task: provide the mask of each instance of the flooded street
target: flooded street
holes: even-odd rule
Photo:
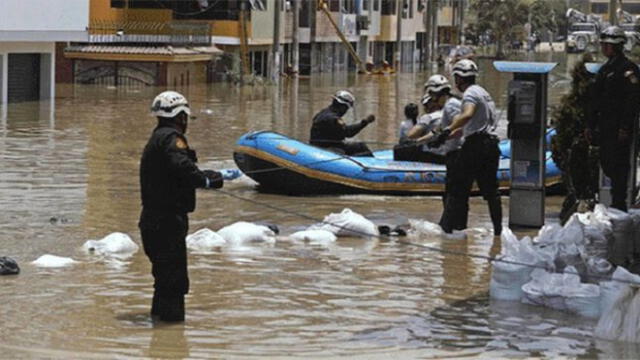
[[[452,254],[458,252],[489,256],[501,250],[489,232],[492,225],[482,198],[471,199],[467,241],[421,238],[417,242],[446,250],[440,253],[393,241],[341,238],[329,247],[281,241],[272,246],[256,245],[249,248],[226,248],[206,254],[189,253],[191,292],[186,298],[187,320],[181,325],[152,324],[148,315],[153,289],[149,263],[142,250],[126,261],[88,257],[80,249],[83,243],[117,231],[128,234],[141,245],[137,224],[140,208],[138,169],[140,154],[156,121],[148,113],[150,101],[162,88],[129,89],[86,86],[58,86],[56,103],[11,104],[0,111],[0,255],[16,258],[23,272],[17,276],[0,277],[1,358],[126,358],[133,357],[212,358],[291,357],[405,358],[518,357],[640,358],[640,347],[596,340],[592,335],[596,322],[551,310],[515,303],[490,301],[487,293],[492,266],[485,260]],[[294,82],[285,79],[280,90],[261,85],[240,87],[228,84],[215,84],[176,89],[186,95],[197,118],[190,123],[187,135],[191,146],[197,150],[201,168],[231,168],[234,142],[249,130],[272,130],[307,141],[312,115],[329,104],[331,95],[340,88],[350,88],[357,98],[357,118],[374,113],[378,120],[357,136],[375,149],[390,148],[395,143],[403,105],[420,100],[422,85],[431,73],[417,72],[386,76],[359,76],[343,73],[319,75]],[[225,184],[224,190],[238,196],[233,198],[221,192],[198,190],[197,209],[190,217],[190,233],[205,227],[215,230],[237,221],[277,223],[283,236],[303,229],[327,215],[348,207],[379,224],[402,224],[413,218],[438,222],[442,209],[442,198],[356,195],[296,197],[257,193],[251,181],[244,178]],[[506,87],[512,75],[496,73],[489,61],[481,60],[481,82],[495,97],[502,120],[506,119]],[[569,71],[564,54],[557,54],[560,64],[550,77],[550,103],[554,106],[568,89]],[[63,269],[40,269],[29,263],[44,254],[71,257],[81,262]],[[563,197],[547,197],[547,218],[554,223]],[[237,197],[284,209],[279,212]],[[506,224],[508,197],[502,198]],[[547,61],[550,53],[538,60]]]

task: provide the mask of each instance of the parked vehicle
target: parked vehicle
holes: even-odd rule
[[[600,30],[603,26],[602,20],[599,16],[591,14],[587,15],[577,10],[571,8],[567,11],[566,16],[570,24],[568,30],[568,34],[566,44],[566,48],[567,52],[580,52],[592,49],[595,49],[598,43]]]

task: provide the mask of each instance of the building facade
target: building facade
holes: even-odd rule
[[[32,101],[51,99],[55,97],[56,59],[56,42],[86,41],[88,37],[87,30],[89,19],[89,0],[68,0],[62,1],[40,0],[1,0],[0,5],[0,12],[3,16],[0,22],[0,105],[11,102]]]

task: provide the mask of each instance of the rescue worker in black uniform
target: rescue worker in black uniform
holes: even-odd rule
[[[224,184],[220,173],[210,170],[201,171],[196,165],[197,160],[195,151],[189,148],[185,135],[190,114],[189,105],[186,98],[177,92],[167,91],[160,94],[154,99],[151,110],[158,119],[158,123],[144,149],[140,166],[140,177],[142,208],[139,224],[145,253],[151,261],[154,280],[154,292],[151,311],[152,317],[165,321],[184,321],[185,313],[184,296],[189,292],[189,282],[187,268],[187,256],[185,239],[188,231],[188,213],[195,209],[195,188],[220,188]]]
[[[478,71],[477,65],[472,60],[464,59],[457,62],[452,70],[456,86],[463,94],[460,113],[454,117],[452,123],[441,130],[429,145],[438,147],[461,131],[463,144],[453,166],[458,169],[452,173],[456,175],[448,183],[445,207],[440,223],[445,233],[451,233],[455,226],[464,222],[468,212],[468,198],[475,179],[484,198],[487,202],[494,230],[494,235],[500,235],[502,230],[502,216],[501,199],[498,190],[497,170],[499,165],[500,153],[497,136],[493,135],[496,125],[495,104],[489,93],[475,82]]]
[[[371,151],[365,143],[359,142],[348,142],[344,140],[356,135],[369,124],[375,121],[375,115],[370,115],[356,124],[346,125],[342,118],[347,111],[354,106],[355,98],[349,91],[341,90],[334,95],[330,106],[322,110],[314,116],[312,126],[310,132],[310,144],[319,147],[328,149],[337,153],[348,155],[367,156],[373,156]]]
[[[632,62],[624,55],[623,50],[626,39],[624,31],[616,26],[610,26],[603,31],[600,36],[601,51],[608,59],[596,75],[592,84],[592,96],[591,107],[588,112],[585,137],[589,143],[593,143],[596,138],[600,149],[600,165],[605,175],[611,179],[611,186],[612,206],[623,211],[627,211],[627,185],[630,172],[631,160],[631,146],[639,115],[640,95],[640,72],[637,65]]]

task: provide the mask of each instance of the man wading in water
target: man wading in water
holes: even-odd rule
[[[190,111],[187,99],[177,92],[167,91],[160,94],[154,99],[151,110],[153,115],[157,116],[158,122],[143,152],[140,167],[140,179],[142,203],[143,207],[139,223],[144,249],[152,264],[152,274],[154,278],[154,292],[151,311],[151,315],[163,321],[184,321],[185,315],[184,297],[189,291],[189,283],[187,267],[186,237],[188,230],[188,213],[195,209],[195,188],[222,188],[223,180],[220,173],[210,170],[201,171],[196,165],[197,160],[195,151],[189,148],[185,135]]]

